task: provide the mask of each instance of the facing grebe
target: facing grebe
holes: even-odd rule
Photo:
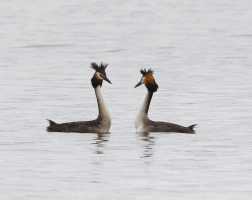
[[[99,113],[97,119],[90,121],[71,122],[67,123],[58,124],[52,121],[53,120],[48,120],[50,124],[47,128],[48,133],[49,132],[70,132],[89,133],[108,133],[111,125],[111,118],[109,112],[107,108],[101,92],[101,88],[103,81],[104,80],[111,84],[110,80],[107,78],[105,70],[106,69],[108,64],[103,64],[102,62],[100,66],[99,67],[96,63],[92,63],[91,66],[95,71],[94,75],[91,80],[92,85],[95,91],[96,96],[98,105]]]
[[[148,91],[143,104],[136,117],[135,122],[136,131],[139,132],[171,132],[190,133],[195,134],[195,132],[193,129],[196,124],[192,125],[188,127],[184,127],[176,124],[165,122],[157,122],[153,121],[148,118],[148,112],[150,103],[154,92],[156,92],[158,88],[158,86],[153,76],[154,71],[150,69],[147,72],[145,68],[144,70],[141,69],[140,71],[143,76],[142,76],[141,80],[135,87],[135,88],[143,84],[145,84],[145,85],[148,90]]]

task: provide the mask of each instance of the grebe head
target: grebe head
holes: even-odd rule
[[[142,69],[141,68],[140,73],[143,75],[140,81],[135,87],[135,88],[143,84],[145,84],[145,85],[148,90],[148,91],[152,92],[156,92],[158,88],[158,86],[153,76],[154,71],[150,69],[147,72],[146,69]]]
[[[108,83],[112,84],[110,80],[107,78],[105,70],[107,68],[108,64],[101,63],[101,65],[99,66],[95,63],[91,63],[91,68],[95,70],[96,71],[94,75],[91,80],[92,85],[95,89],[98,86],[100,86],[101,88],[103,80],[107,81]]]

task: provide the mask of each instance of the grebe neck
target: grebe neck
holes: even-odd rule
[[[139,113],[141,113],[147,116],[148,116],[148,112],[151,101],[153,94],[153,92],[149,91],[148,91],[143,103],[143,104],[140,110],[139,109]]]
[[[110,115],[109,112],[107,108],[101,92],[101,88],[99,84],[95,89],[95,92],[97,100],[99,112],[99,116],[104,117],[109,117],[110,119]]]

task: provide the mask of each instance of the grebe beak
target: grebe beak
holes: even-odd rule
[[[134,88],[135,88],[141,85],[142,84],[141,80]]]
[[[105,76],[107,75],[101,74],[100,75],[103,79],[104,80],[111,84],[112,84],[110,80]]]
[[[112,84],[110,80],[106,77],[103,77],[104,80],[111,84]]]

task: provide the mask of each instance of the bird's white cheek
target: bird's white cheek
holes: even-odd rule
[[[145,77],[143,77],[141,81],[141,82],[143,85],[145,81]]]
[[[99,72],[98,77],[101,81],[102,79],[103,81],[103,79],[100,73]]]

